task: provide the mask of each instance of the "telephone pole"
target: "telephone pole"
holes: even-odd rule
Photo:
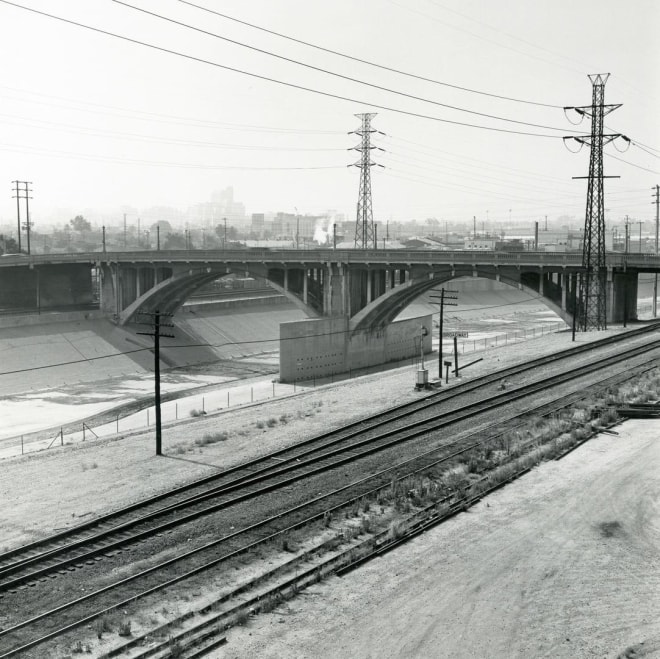
[[[18,252],[22,253],[21,237],[22,233],[22,229],[27,229],[27,234],[28,248],[27,253],[30,254],[30,229],[31,225],[29,213],[29,199],[33,199],[30,195],[32,189],[28,187],[33,183],[28,181],[20,181],[16,180],[12,182],[14,186],[13,192],[16,193],[11,197],[17,199],[17,216],[18,238]],[[26,211],[26,222],[21,224],[20,200],[25,199]]]
[[[361,156],[359,161],[349,166],[355,166],[361,169],[355,233],[355,248],[368,249],[373,244],[374,234],[371,184],[371,167],[379,165],[371,160],[371,153],[372,149],[385,150],[379,147],[372,146],[370,142],[372,132],[385,135],[380,131],[371,128],[371,120],[378,113],[361,113],[354,116],[361,118],[361,127],[348,133],[361,136],[361,144],[348,150],[355,150],[360,152]]]
[[[603,146],[620,137],[627,138],[620,134],[603,134],[604,117],[622,104],[604,105],[604,90],[609,74],[593,74],[588,76],[592,85],[592,106],[563,108],[575,110],[581,117],[591,117],[591,131],[590,135],[564,137],[564,141],[574,140],[582,146],[586,145],[590,147],[590,163],[588,176],[572,177],[576,179],[588,178],[588,184],[583,244],[582,272],[580,278],[580,311],[578,327],[581,331],[606,329],[607,320],[606,299],[605,229],[604,208],[604,189],[603,182],[605,178],[620,178],[616,176],[605,176],[603,172]]]
[[[655,199],[653,203],[656,205],[655,227],[655,255],[658,256],[659,238],[660,210],[660,185],[656,185],[654,189],[655,191],[654,195]],[[654,276],[654,285],[653,308],[653,316],[656,317],[657,313],[657,298],[658,276],[657,271]]]
[[[136,334],[151,336],[154,338],[154,371],[155,393],[156,440],[156,456],[162,455],[162,438],[161,415],[160,371],[160,339],[165,337],[174,338],[174,334],[165,334],[160,331],[162,327],[174,327],[169,323],[164,323],[160,321],[163,316],[170,317],[173,315],[171,314],[162,313],[157,309],[152,313],[141,312],[145,315],[153,316],[153,324],[145,322],[154,328],[152,332],[139,332]]]
[[[442,380],[442,375],[443,341],[443,327],[444,305],[457,306],[457,302],[452,301],[458,299],[457,295],[459,291],[447,290],[442,286],[439,296],[430,295],[430,298],[439,300],[439,334],[438,357],[438,378],[440,383]]]

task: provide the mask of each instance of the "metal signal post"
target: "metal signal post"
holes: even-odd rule
[[[160,338],[174,338],[174,334],[164,334],[159,330],[163,327],[174,327],[169,323],[161,323],[161,316],[171,317],[173,314],[161,314],[157,308],[154,313],[143,313],[153,317],[153,332],[139,332],[137,334],[151,336],[154,338],[154,368],[155,390],[156,441],[156,456],[162,455],[162,437],[161,414],[160,375]]]

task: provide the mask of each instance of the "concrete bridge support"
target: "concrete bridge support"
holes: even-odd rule
[[[425,353],[431,352],[432,319],[430,315],[423,317],[394,322],[386,327],[351,332],[348,315],[334,317],[284,323],[280,327],[280,380],[284,382],[302,381],[342,374],[380,364],[420,356],[420,339]],[[422,340],[420,329],[423,325],[427,330],[427,335]],[[414,379],[411,373],[411,386]]]
[[[638,274],[635,270],[621,273],[613,273],[608,270],[607,293],[608,293],[607,308],[608,322],[618,324],[627,321],[637,320],[637,302]]]

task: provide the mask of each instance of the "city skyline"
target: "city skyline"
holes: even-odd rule
[[[248,214],[276,212],[319,214],[331,208],[354,220],[360,171],[349,165],[357,160],[357,112],[376,111],[373,126],[386,135],[374,134],[374,161],[385,166],[373,168],[374,220],[381,222],[434,217],[447,222],[540,220],[565,215],[583,218],[587,183],[570,179],[588,173],[588,148],[575,156],[563,147],[561,136],[589,132],[588,119],[573,127],[561,108],[591,104],[590,73],[611,72],[605,93],[606,102],[624,104],[608,120],[608,129],[627,135],[634,142],[623,155],[624,142],[606,147],[605,174],[622,176],[605,182],[606,205],[613,222],[627,214],[649,221],[654,217],[650,189],[660,181],[660,132],[654,119],[660,92],[654,61],[660,61],[660,48],[653,38],[653,25],[660,12],[654,2],[639,2],[633,13],[618,1],[573,3],[473,2],[341,2],[315,7],[291,0],[278,3],[229,1],[222,4],[223,17],[199,8],[221,11],[215,4],[177,2],[89,3],[67,0],[53,5],[43,0],[0,2],[0,47],[9,65],[0,76],[0,96],[4,99],[0,141],[5,152],[0,170],[7,192],[0,200],[0,223],[16,220],[11,180],[32,181],[31,217],[37,226],[59,208],[116,212],[123,206],[187,208],[210,200],[214,192],[232,186]],[[263,29],[417,76],[413,78],[282,38]],[[105,31],[114,36],[25,10],[29,8]]]

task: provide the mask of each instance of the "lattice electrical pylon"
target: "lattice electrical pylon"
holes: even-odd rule
[[[348,150],[355,150],[361,152],[360,161],[348,166],[355,166],[361,169],[355,233],[355,248],[364,249],[375,247],[374,242],[375,235],[374,231],[371,186],[371,166],[381,166],[371,160],[371,151],[375,149],[383,151],[380,147],[371,146],[370,139],[372,133],[385,134],[380,131],[371,128],[371,120],[377,113],[363,113],[354,115],[361,119],[361,127],[348,133],[361,135],[361,144]]]
[[[583,240],[583,271],[580,277],[578,305],[574,311],[577,315],[576,327],[581,331],[606,329],[607,317],[607,279],[605,253],[604,189],[603,182],[604,178],[618,178],[618,176],[604,176],[603,171],[603,146],[619,137],[626,137],[619,134],[603,134],[605,116],[622,105],[620,104],[604,105],[604,90],[609,74],[594,74],[588,76],[592,84],[592,106],[574,107],[567,107],[563,110],[574,110],[582,117],[586,116],[591,117],[591,135],[565,137],[563,141],[574,140],[580,144],[590,146],[589,176],[573,177],[575,179],[588,179],[586,210]]]

